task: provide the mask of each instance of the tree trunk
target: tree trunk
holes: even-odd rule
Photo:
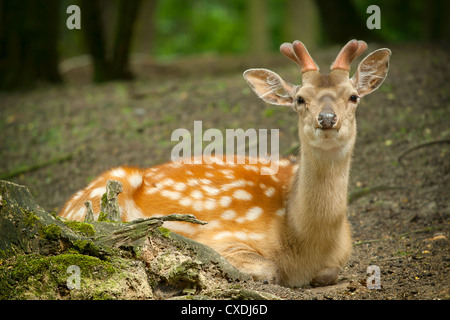
[[[41,3],[32,0],[14,1],[2,0],[0,4],[0,48],[3,48],[0,52],[0,90],[11,90],[32,88],[39,82],[61,83],[62,81],[58,68],[59,59],[57,49],[57,43],[59,24],[59,18],[58,14],[59,6],[59,0],[49,0]]]
[[[137,18],[141,1],[139,0],[120,0],[116,6],[117,20],[113,43],[112,52],[111,56],[107,55],[106,36],[102,21],[102,15],[99,0],[82,0],[81,4],[84,17],[84,32],[88,48],[93,60],[94,70],[94,81],[99,82],[121,79],[132,79],[133,76],[129,69],[129,56],[132,38],[135,22]],[[112,21],[107,21],[108,24],[112,24]]]
[[[138,14],[139,7],[141,2],[140,0],[135,0],[131,1],[127,0],[120,0],[118,7],[118,20],[115,34],[115,38],[112,67],[113,67],[113,73],[117,78],[126,79],[132,79],[132,74],[129,69],[129,56],[133,31]]]
[[[248,17],[249,41],[249,50],[251,54],[258,56],[263,55],[269,50],[270,40],[268,24],[267,17],[267,5],[266,0],[249,0],[247,10]]]
[[[295,40],[300,40],[310,49],[311,49],[318,45],[320,32],[320,27],[318,9],[314,0],[305,0],[301,1],[295,0],[288,0],[285,13],[286,17],[284,24],[285,42],[292,42]]]
[[[100,82],[110,80],[110,70],[106,54],[106,50],[105,37],[102,23],[100,7],[98,0],[82,0],[81,3],[83,18],[82,22],[86,43],[92,59],[94,72],[93,77],[95,82]]]

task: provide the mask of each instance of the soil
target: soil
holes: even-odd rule
[[[241,76],[245,69],[259,67],[272,69],[289,82],[299,83],[298,69],[281,55],[256,58],[199,56],[164,64],[144,59],[136,60],[133,64],[136,81],[90,84],[90,68],[80,67],[65,72],[66,85],[56,87],[43,87],[27,93],[1,93],[0,98],[0,174],[8,180],[29,187],[40,206],[57,213],[67,199],[105,169],[125,164],[146,167],[169,161],[172,147],[179,141],[171,141],[171,133],[178,128],[185,128],[193,133],[194,120],[201,120],[203,129],[216,128],[224,132],[228,128],[280,129],[280,153],[286,155],[298,145],[296,117],[291,109],[266,105],[255,96]],[[450,259],[448,242],[450,227],[450,129],[447,118],[450,111],[450,62],[448,45],[403,44],[388,46],[393,52],[388,78],[379,90],[363,99],[357,111],[358,137],[351,174],[350,191],[352,196],[348,214],[353,229],[354,253],[341,273],[337,285],[320,288],[288,288],[262,283],[246,283],[247,287],[288,299],[450,299]],[[324,71],[340,48],[335,47],[324,50],[309,50]],[[371,270],[380,270],[377,282],[367,271],[369,265]],[[370,43],[370,51],[383,46]],[[24,172],[13,177],[6,173]]]

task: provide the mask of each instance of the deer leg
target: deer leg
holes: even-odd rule
[[[225,258],[234,266],[243,272],[248,274],[252,276],[255,281],[259,281],[273,283],[278,284],[280,281],[280,277],[278,268],[273,262],[257,253],[250,251],[245,250],[241,250],[230,253],[224,255]]]
[[[335,267],[329,267],[321,270],[315,275],[311,281],[311,285],[316,287],[323,286],[333,285],[337,283],[339,272],[339,268]]]

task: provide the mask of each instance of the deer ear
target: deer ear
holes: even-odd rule
[[[250,69],[245,71],[243,75],[244,77],[258,97],[267,102],[276,105],[292,106],[294,93],[295,93],[295,86],[284,81],[278,74],[266,69]]]
[[[357,91],[359,96],[362,97],[370,93],[378,88],[382,84],[386,77],[388,72],[389,66],[389,60],[392,52],[388,49],[384,48],[385,49],[380,49],[373,52],[361,61],[354,76],[351,79],[352,82]]]

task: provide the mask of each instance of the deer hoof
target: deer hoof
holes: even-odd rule
[[[312,280],[311,283],[312,286],[316,287],[332,285],[336,284],[338,279],[339,272],[339,268],[335,267],[331,267],[320,270]]]

